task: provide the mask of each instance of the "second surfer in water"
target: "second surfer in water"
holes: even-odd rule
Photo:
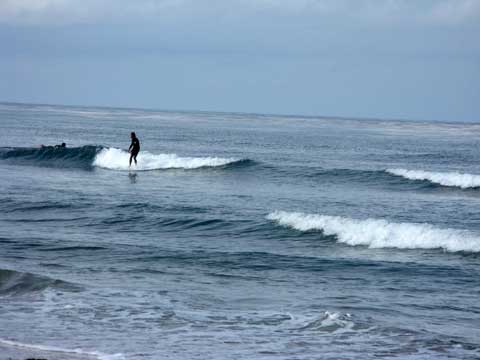
[[[133,159],[135,163],[136,166],[137,164],[137,160],[136,158],[140,150],[140,143],[137,137],[136,136],[135,132],[131,132],[131,144],[129,148],[130,156],[129,162],[129,166],[131,166],[132,160]]]

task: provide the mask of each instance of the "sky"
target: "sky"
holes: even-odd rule
[[[0,0],[0,101],[17,102],[147,108],[170,110],[193,110],[397,119],[458,121],[480,121],[480,0],[77,0]]]

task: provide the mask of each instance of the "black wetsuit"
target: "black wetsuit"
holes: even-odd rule
[[[136,156],[140,150],[140,143],[137,137],[133,138],[129,149],[131,149],[131,154],[134,156]]]
[[[132,134],[133,136],[131,144],[129,148],[130,153],[129,166],[131,166],[132,160],[133,159],[135,163],[136,164],[137,164],[137,160],[136,158],[140,150],[140,143],[137,137]]]

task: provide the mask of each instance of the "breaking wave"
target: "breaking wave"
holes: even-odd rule
[[[108,148],[100,146],[88,146],[64,148],[48,146],[40,148],[0,148],[0,159],[18,164],[65,168],[78,168],[91,169],[95,167],[114,170],[129,170],[129,153],[123,150],[116,148]],[[146,151],[141,151],[137,157],[138,165],[132,165],[132,169],[137,170],[178,169],[195,169],[207,167],[221,167],[249,165],[254,161],[247,159],[223,158],[219,157],[180,157],[175,154],[152,154]]]
[[[274,221],[283,226],[290,227],[300,231],[308,231],[317,230],[322,231],[324,235],[336,237],[337,241],[354,246],[359,245],[367,246],[371,248],[427,249],[441,248],[446,251],[453,252],[463,251],[468,252],[480,252],[480,237],[463,230],[437,228],[429,224],[405,223],[394,223],[379,219],[372,219],[360,220],[343,217],[293,212],[276,211],[267,215],[267,219]]]
[[[428,181],[432,183],[450,187],[458,187],[463,189],[474,188],[480,188],[480,175],[469,174],[456,172],[433,172],[418,170],[394,169],[387,169],[385,172],[411,180],[417,180]]]
[[[133,163],[131,169],[138,170],[174,169],[194,169],[206,167],[219,167],[244,162],[249,160],[244,160],[231,158],[209,157],[180,157],[175,154],[152,154],[145,151],[139,153],[137,159],[138,163],[135,167]],[[129,153],[123,150],[115,148],[103,148],[96,156],[93,165],[102,168],[116,170],[129,170]]]
[[[319,317],[311,319],[307,319],[298,329],[301,331],[314,331],[327,332],[329,333],[346,331],[355,330],[355,323],[353,322],[351,314],[347,313],[344,314],[326,311]]]
[[[77,285],[60,280],[53,279],[44,276],[4,269],[0,269],[0,296],[19,296],[29,294],[42,292],[48,288],[54,288],[69,291],[79,291],[81,288]]]

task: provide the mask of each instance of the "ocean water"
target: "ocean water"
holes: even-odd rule
[[[128,109],[2,104],[0,110],[0,346],[14,354],[27,349],[62,358],[145,359],[480,359],[480,124],[314,118],[201,112],[168,112]],[[128,171],[129,132],[136,131],[142,147],[137,166]],[[39,148],[66,141],[67,149]]]

